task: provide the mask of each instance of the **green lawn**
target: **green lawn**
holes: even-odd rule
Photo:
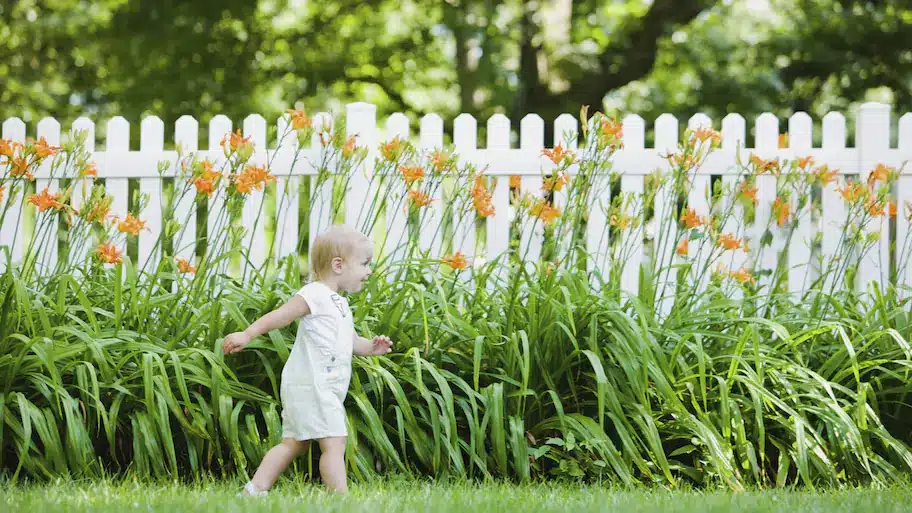
[[[298,512],[307,511],[334,512],[399,513],[416,511],[439,512],[462,512],[471,511],[504,513],[575,512],[755,512],[820,512],[825,513],[858,512],[888,513],[909,511],[912,503],[912,490],[903,487],[850,489],[823,491],[753,491],[742,493],[719,491],[670,491],[659,489],[622,490],[603,487],[562,484],[517,486],[497,484],[477,485],[398,481],[353,486],[350,496],[340,498],[325,493],[319,486],[283,481],[268,498],[236,498],[237,485],[232,483],[190,485],[118,483],[73,483],[3,486],[0,496],[0,511],[29,513],[146,511],[155,512]]]

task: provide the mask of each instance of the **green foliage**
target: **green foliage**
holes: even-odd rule
[[[641,236],[650,190],[609,205],[594,203],[617,176],[609,158],[619,147],[618,125],[597,112],[586,126],[584,146],[560,160],[557,177],[576,161],[580,171],[566,186],[567,202],[560,217],[545,199],[516,198],[521,222],[547,222],[546,261],[530,262],[516,254],[460,271],[418,250],[415,240],[390,241],[405,257],[393,263],[385,252],[364,291],[350,298],[361,335],[389,334],[399,351],[388,356],[356,360],[348,405],[349,440],[348,465],[357,482],[392,473],[421,476],[528,481],[553,478],[669,486],[834,486],[861,482],[900,483],[912,466],[908,406],[912,324],[906,292],[889,285],[862,295],[833,285],[872,242],[846,230],[835,261],[798,295],[783,293],[790,272],[783,260],[756,284],[746,267],[728,274],[711,270],[724,251],[719,227],[726,225],[731,208],[681,227],[677,208],[661,208],[656,248],[673,247],[687,234],[700,233],[708,258],[672,264],[681,271],[671,291],[661,292],[661,278],[670,268],[661,257],[640,269],[640,293],[630,296],[618,283],[630,240]],[[294,325],[272,333],[228,359],[219,352],[220,340],[287,300],[301,284],[300,269],[294,256],[251,267],[239,227],[231,227],[248,199],[244,190],[269,181],[268,171],[246,165],[250,142],[237,134],[225,142],[225,163],[218,184],[228,201],[207,213],[219,219],[193,274],[168,254],[156,264],[137,268],[127,256],[99,253],[49,268],[38,265],[44,225],[73,207],[59,202],[41,213],[24,262],[7,267],[0,280],[0,468],[15,479],[133,474],[144,477],[198,476],[202,473],[244,476],[281,437],[277,382],[294,338]],[[404,141],[384,143],[369,186],[375,193],[357,227],[372,227],[379,215],[402,208],[406,190],[428,196],[451,180],[459,208],[474,212],[488,187],[473,168],[444,153],[423,153]],[[716,132],[686,133],[665,177],[650,177],[653,189],[666,180],[675,196],[686,196],[690,173],[721,143]],[[808,196],[809,178],[826,179],[825,167],[797,174],[795,162],[749,160],[742,180],[771,179],[778,195]],[[613,243],[605,277],[587,270],[588,256],[579,244],[580,226],[592,207],[608,209]],[[346,140],[340,122],[334,132],[320,132],[326,142],[321,177],[347,184],[366,153]],[[883,205],[898,175],[895,169],[882,167],[870,192],[864,185],[849,205],[847,223],[866,223],[872,215],[866,199]],[[30,142],[13,150],[37,167],[46,156],[68,173],[83,168],[84,150],[70,141],[53,157],[45,144]],[[199,182],[214,179],[212,163],[187,155],[179,170],[182,186],[175,194],[199,194]],[[71,222],[78,226],[110,223],[94,221],[87,206]],[[400,168],[406,163],[424,168],[423,179],[413,181]],[[411,204],[414,221],[426,230],[427,209]],[[235,256],[245,263],[240,274],[229,274],[225,264]],[[303,121],[297,130],[309,137],[315,128]],[[8,177],[12,186],[27,180],[22,173]],[[791,229],[792,216],[775,229]],[[104,206],[103,194],[91,199]]]

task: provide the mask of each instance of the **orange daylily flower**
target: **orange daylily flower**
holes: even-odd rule
[[[118,221],[118,231],[124,233],[128,233],[132,235],[137,236],[142,229],[145,228],[146,223],[129,212],[125,220]]]
[[[681,220],[684,224],[686,228],[691,229],[699,227],[705,223],[705,219],[699,217],[696,212],[693,208],[688,208],[685,213],[681,216]]]
[[[815,169],[814,176],[816,180],[820,186],[824,187],[835,181],[835,178],[838,173],[838,170],[829,170],[828,165],[823,165]]]
[[[185,259],[177,259],[177,263],[179,271],[182,274],[188,273],[192,274],[196,273],[197,269],[193,266]]]
[[[687,154],[670,154],[667,158],[672,166],[681,168],[685,170],[689,170],[697,166],[699,163],[695,155],[689,153]]]
[[[97,170],[95,162],[89,162],[85,166],[80,173],[80,176],[86,177],[90,176],[93,177],[97,177]]]
[[[777,225],[781,227],[781,226],[785,225],[788,220],[790,213],[790,207],[789,202],[781,197],[777,197],[773,205],[773,213],[775,216],[777,221]]]
[[[11,160],[14,156],[16,150],[20,143],[11,140],[5,139],[0,139],[0,156],[5,157]]]
[[[769,160],[763,159],[756,155],[751,155],[750,162],[755,166],[757,174],[763,174],[767,172],[771,172],[775,174],[778,174],[781,165],[778,158]]]
[[[897,215],[897,204],[894,200],[890,200],[888,203],[889,208],[888,209],[890,217],[896,217]]]
[[[548,157],[555,165],[559,165],[565,158],[572,162],[574,158],[573,152],[565,149],[559,142],[552,150],[546,149],[542,149],[542,155]]]
[[[427,206],[432,203],[432,199],[426,194],[420,191],[412,190],[408,192],[409,199],[411,204],[419,208]]]
[[[601,136],[605,138],[610,143],[613,141],[619,141],[623,135],[623,123],[613,119],[609,119],[604,117],[600,120],[601,126]]]
[[[241,129],[237,129],[236,132],[230,134],[226,134],[222,139],[220,143],[226,153],[237,151],[244,146],[252,144],[250,136],[244,138],[241,132]]]
[[[678,245],[675,250],[676,254],[683,256],[687,256],[689,249],[689,240],[686,236]]]
[[[837,189],[847,203],[856,203],[865,197],[866,191],[863,185],[858,182],[852,182],[843,187]]]
[[[755,204],[758,202],[757,194],[759,189],[746,181],[742,181],[738,188],[738,194],[741,198],[748,199]]]
[[[741,268],[735,271],[731,271],[729,274],[730,277],[736,280],[741,284],[748,283],[748,282],[753,283],[756,281],[749,271],[749,270],[742,266]]]
[[[553,206],[543,199],[540,200],[530,208],[530,213],[541,220],[547,225],[549,225],[559,217],[561,213],[559,208]]]
[[[702,142],[710,141],[713,146],[717,146],[721,144],[722,139],[720,133],[708,127],[701,127],[693,131],[694,137],[698,140]]]
[[[431,162],[433,167],[435,171],[439,173],[443,171],[447,167],[451,160],[449,154],[443,151],[435,150],[431,155]]]
[[[344,158],[350,158],[355,152],[357,148],[356,143],[356,136],[350,136],[345,142],[342,147],[342,154]]]
[[[875,182],[886,182],[896,173],[896,169],[881,163],[876,166],[874,170],[872,170],[868,177],[868,186],[873,187]]]
[[[403,147],[403,143],[398,135],[395,138],[388,142],[381,145],[381,153],[386,161],[397,161],[401,155]]]
[[[6,187],[7,186],[0,186],[0,203],[2,203],[3,199],[3,193]]]
[[[465,256],[460,252],[456,252],[456,253],[443,257],[442,262],[446,265],[455,270],[465,270],[468,266],[468,262]]]
[[[233,176],[237,191],[243,194],[249,194],[253,189],[262,190],[269,181],[275,182],[276,178],[270,174],[269,170],[264,166],[257,166],[249,165],[239,174]]]
[[[806,169],[810,167],[813,163],[813,157],[809,156],[807,156],[798,159],[798,168],[802,169]]]
[[[474,179],[472,188],[473,202],[475,209],[480,217],[489,217],[495,215],[495,208],[492,203],[492,193],[487,189],[485,177],[481,175],[477,175]]]
[[[83,218],[89,223],[96,222],[99,224],[103,224],[109,213],[110,209],[110,200],[105,202],[100,202],[91,207],[91,209],[87,211],[83,210],[84,213]]]
[[[423,167],[419,166],[400,166],[400,171],[408,187],[416,182],[420,182],[424,176],[424,171]]]
[[[509,177],[510,184],[509,182],[509,187],[515,189],[519,189],[521,186],[521,176],[515,175]]]
[[[110,264],[122,263],[121,252],[111,241],[106,243],[103,243],[98,246],[95,251],[101,261]]]
[[[542,190],[547,191],[559,191],[566,185],[570,183],[570,176],[566,173],[558,173],[560,174],[551,177],[545,178],[542,185]]]
[[[885,207],[883,204],[872,199],[871,198],[866,205],[867,212],[872,216],[878,217],[882,217],[886,214]]]
[[[51,194],[48,188],[46,188],[40,193],[31,195],[28,199],[28,203],[36,206],[39,212],[42,212],[51,208],[58,210],[64,210],[64,205],[59,200],[61,196],[59,192]]]
[[[312,128],[313,123],[311,118],[307,115],[304,110],[287,109],[286,113],[290,114],[293,129],[303,129]]]
[[[743,242],[732,234],[721,234],[717,242],[718,246],[723,248],[726,250],[735,250],[747,247]]]
[[[31,172],[28,171],[28,162],[24,157],[20,156],[12,158],[11,165],[10,174],[15,177],[19,176],[23,176],[29,180],[33,180],[34,178]]]
[[[59,147],[50,146],[43,135],[34,145],[34,150],[36,155],[39,159],[43,159],[49,156],[55,155],[61,148]]]

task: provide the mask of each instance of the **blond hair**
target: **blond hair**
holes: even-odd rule
[[[369,238],[360,232],[344,224],[335,224],[316,236],[311,251],[311,271],[316,279],[323,279],[331,268],[332,259],[339,258],[346,260],[351,257],[357,247],[363,244],[371,242]]]

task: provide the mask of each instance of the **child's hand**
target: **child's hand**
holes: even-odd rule
[[[376,336],[372,341],[372,355],[383,355],[391,352],[392,341],[386,336]]]
[[[222,347],[224,354],[229,354],[241,351],[251,342],[252,338],[244,332],[236,332],[230,334],[225,337]]]

